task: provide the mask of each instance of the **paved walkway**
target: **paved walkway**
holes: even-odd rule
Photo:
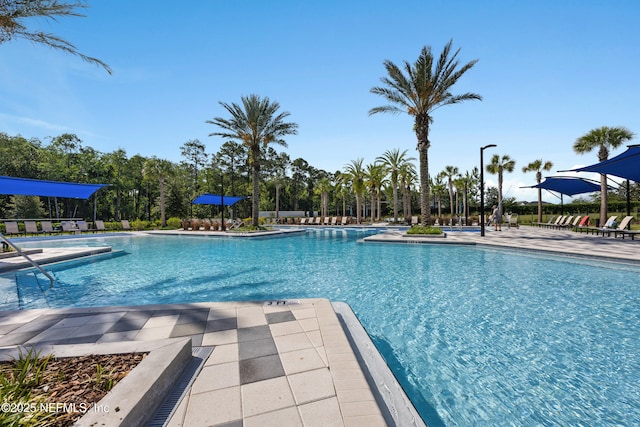
[[[561,255],[584,257],[592,257],[597,260],[604,260],[640,263],[640,239],[634,240],[582,233],[577,233],[570,230],[558,230],[524,226],[517,228],[511,228],[503,227],[503,231],[495,231],[491,228],[486,229],[485,236],[481,237],[479,232],[468,232],[448,231],[445,227],[446,238],[406,236],[404,232],[393,231],[364,238],[366,242],[457,244],[470,244],[519,250],[548,252]]]
[[[180,337],[191,337],[193,346],[211,346],[214,350],[170,421],[169,426],[385,426],[385,420],[337,316],[328,300],[314,299],[284,303],[242,302],[95,308],[52,309],[0,312],[0,354],[14,346],[61,345],[131,341],[149,341]]]

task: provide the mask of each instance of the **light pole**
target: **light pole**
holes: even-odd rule
[[[224,177],[221,173],[221,182],[220,186],[221,190],[221,231],[225,232],[226,231],[224,215]]]
[[[484,208],[484,184],[483,161],[483,151],[488,148],[497,147],[497,144],[490,144],[480,148],[480,211],[481,233],[481,237],[485,237],[485,229]]]

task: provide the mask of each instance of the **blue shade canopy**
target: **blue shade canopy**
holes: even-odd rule
[[[633,181],[640,182],[640,145],[629,145],[627,151],[624,152],[612,158],[596,164],[572,170],[578,172],[592,172],[616,176]]]
[[[54,197],[88,199],[94,193],[101,188],[109,184],[85,184],[31,179],[0,176],[0,194],[11,195],[26,195],[31,196]]]
[[[594,192],[598,192],[601,188],[600,184],[584,178],[576,177],[547,177],[544,181],[539,184],[525,188],[539,188],[548,190],[571,196],[578,194]]]
[[[224,201],[224,206],[231,206],[241,200],[245,199],[245,197],[231,196],[225,196],[210,194],[204,194],[197,197],[192,203],[195,204],[201,204],[222,205]]]

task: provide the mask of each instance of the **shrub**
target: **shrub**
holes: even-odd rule
[[[438,227],[427,226],[417,225],[413,225],[407,232],[407,234],[431,234],[435,235],[442,234],[442,229]]]
[[[181,222],[180,218],[175,217],[171,217],[167,220],[166,221],[167,227],[173,229],[177,229],[181,227]]]

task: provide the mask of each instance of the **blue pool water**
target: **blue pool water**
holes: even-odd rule
[[[595,426],[640,425],[640,280],[640,267],[524,253],[444,245],[398,245],[357,243],[362,234],[334,231],[317,231],[293,237],[256,240],[156,236],[85,239],[65,242],[39,242],[33,246],[109,245],[125,251],[126,255],[107,257],[100,261],[64,263],[52,269],[57,282],[44,300],[32,273],[18,278],[23,308],[56,307],[324,297],[349,303],[429,426],[524,425],[591,425]]]

